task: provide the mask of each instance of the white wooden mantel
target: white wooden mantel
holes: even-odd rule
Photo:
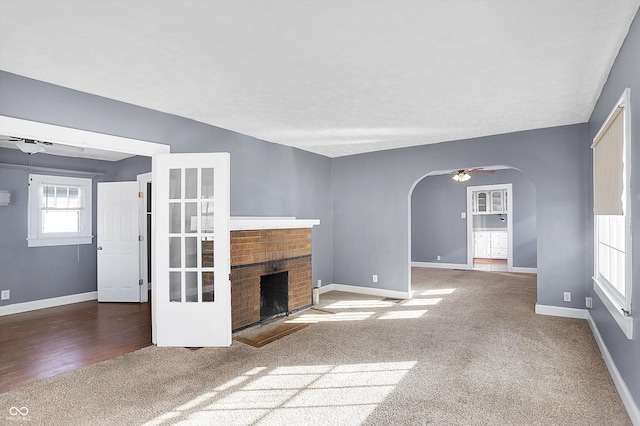
[[[256,217],[232,216],[230,219],[230,230],[233,231],[254,230],[275,229],[291,229],[310,228],[321,223],[319,219],[297,219],[294,217]]]

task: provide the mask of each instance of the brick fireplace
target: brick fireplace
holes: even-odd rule
[[[232,330],[238,330],[275,316],[285,315],[311,305],[312,293],[311,226],[318,224],[318,220],[270,219],[259,222],[252,220],[236,220],[232,217],[231,238],[231,304]],[[250,229],[260,227],[265,229]]]

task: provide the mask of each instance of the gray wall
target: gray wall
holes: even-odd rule
[[[338,158],[333,160],[334,190],[334,281],[338,283],[406,291],[409,280],[409,195],[412,185],[432,171],[499,165],[509,166],[520,170],[532,180],[536,188],[538,304],[582,308],[587,289],[584,284],[590,277],[588,256],[591,244],[589,237],[589,184],[591,177],[590,149],[584,144],[587,137],[587,125],[583,124],[501,135]],[[563,302],[563,291],[572,291],[573,302]],[[378,274],[378,284],[372,284],[372,274]]]
[[[323,283],[333,282],[332,247],[331,162],[329,158],[288,147],[269,143],[250,137],[180,117],[64,88],[0,71],[0,114],[8,116],[171,145],[171,152],[231,152],[231,214],[249,216],[291,216],[320,219],[321,225],[313,228],[313,283],[322,278]],[[69,270],[68,290],[54,296],[77,293],[77,288],[84,288],[80,277]],[[16,285],[20,285],[29,278],[18,274]],[[12,250],[11,245],[2,248],[2,253]],[[121,177],[131,176],[130,172],[123,170]],[[76,270],[83,269],[85,264],[76,266]],[[0,210],[0,215],[9,214],[5,211]],[[42,285],[49,285],[48,279]],[[19,302],[12,297],[11,302]]]
[[[11,290],[11,298],[0,302],[0,306],[74,294],[96,291],[96,243],[85,245],[46,247],[27,247],[28,169],[0,167],[0,188],[11,190],[11,203],[7,206],[0,206],[0,286],[1,290]],[[135,180],[136,175],[150,170],[151,166],[148,158],[135,157],[117,162],[75,159],[38,153],[30,157],[19,150],[0,148],[0,162],[16,165],[29,165],[30,160],[32,166],[81,171],[90,171],[101,174],[93,179],[93,191],[95,195],[98,182],[130,180]],[[96,197],[93,197],[93,228],[95,236],[96,222]],[[34,173],[46,173],[34,169]]]
[[[435,176],[427,176],[417,184],[411,196],[411,261],[422,262],[467,264],[467,219],[460,219],[460,212],[466,211],[466,185],[453,181],[449,175],[439,175]],[[437,255],[441,255],[441,261],[437,260]]]
[[[140,174],[151,172],[152,168],[152,161],[151,157],[135,156],[116,162],[116,168],[113,172],[113,176],[111,177],[111,181],[133,181],[137,180],[137,176]]]
[[[620,51],[589,121],[589,137],[583,144],[588,146],[626,87],[631,87],[631,120],[632,126],[631,171],[632,251],[634,261],[632,267],[632,313],[634,317],[634,340],[630,341],[626,338],[596,294],[592,294],[594,303],[591,314],[606,345],[614,361],[633,397],[637,406],[640,408],[640,261],[640,185],[640,39],[640,16],[637,15],[630,29],[624,44]],[[592,246],[590,246],[588,271],[593,271],[593,259]],[[584,284],[591,294],[593,285],[590,279],[586,279]],[[593,241],[592,226],[588,228],[589,241]],[[591,217],[592,203],[589,203],[589,216]]]
[[[451,179],[451,175],[427,176],[415,186],[411,199],[411,235],[412,261],[423,262],[462,264],[467,264],[467,220],[461,218],[460,212],[466,212],[467,187],[472,186],[512,183],[513,225],[513,266],[520,267],[535,268],[537,256],[536,237],[536,192],[532,181],[522,173],[513,169],[504,169],[489,173],[473,173],[471,180],[464,182],[457,182]],[[474,226],[491,228],[506,227],[506,222],[501,222],[498,215],[475,215]],[[441,255],[441,261],[437,260],[437,255]]]

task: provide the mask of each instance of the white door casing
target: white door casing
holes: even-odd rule
[[[153,267],[152,315],[155,326],[153,340],[159,346],[205,347],[210,346],[230,347],[231,342],[230,262],[229,207],[229,182],[230,158],[229,153],[199,154],[164,154],[153,156],[153,220],[155,227],[152,249],[154,262]]]
[[[97,277],[98,302],[140,302],[139,275],[138,206],[138,182],[101,182],[97,184],[98,191],[97,212]]]
[[[151,276],[149,266],[152,262],[151,255],[151,250],[148,249],[152,236],[150,224],[152,219],[151,204],[151,185],[152,173],[150,172],[136,176],[139,184],[139,191],[142,195],[139,204],[139,233],[142,237],[140,243],[140,255],[139,272],[142,285],[140,287],[140,300],[143,304],[148,301],[148,293],[151,288]]]

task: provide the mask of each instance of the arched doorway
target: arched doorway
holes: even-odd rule
[[[473,231],[469,227],[476,223],[476,229],[484,228],[490,230],[501,227],[512,221],[511,255],[509,272],[537,272],[537,244],[536,189],[532,180],[519,170],[508,166],[497,165],[476,168],[487,172],[472,173],[469,180],[461,182],[451,179],[457,170],[443,170],[430,172],[415,181],[411,187],[408,195],[409,209],[409,248],[409,291],[411,291],[411,267],[424,267],[454,269],[473,269],[473,259],[468,258],[473,255]],[[493,185],[512,185],[512,194],[507,202],[514,208],[510,217],[505,212],[495,213],[489,211],[481,215],[473,215],[472,204],[468,203],[468,187],[489,187]],[[496,257],[504,257],[504,252],[495,250]]]

